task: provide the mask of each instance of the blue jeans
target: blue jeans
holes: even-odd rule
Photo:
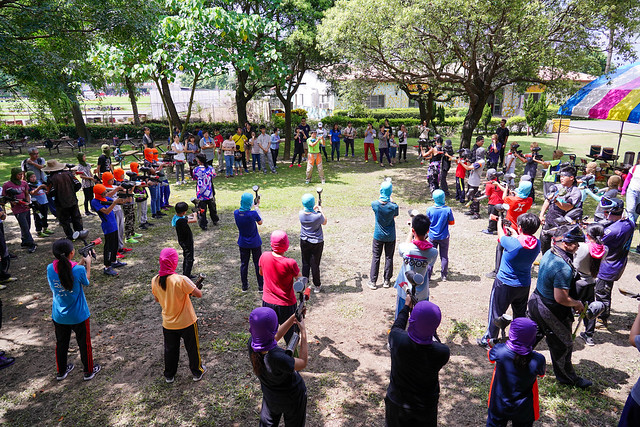
[[[234,160],[233,156],[224,156],[225,164],[225,172],[227,176],[233,176],[233,164]]]
[[[30,210],[25,212],[14,214],[16,218],[20,228],[21,232],[21,246],[27,247],[31,247],[35,244],[30,232],[31,222],[31,214]]]
[[[332,146],[331,153],[332,160],[334,160],[334,152],[337,156],[337,160],[339,161],[340,157],[340,143],[339,141],[337,142],[332,142]]]
[[[391,158],[394,159],[396,158],[397,148],[398,147],[389,147],[389,153]]]
[[[256,167],[256,162],[258,166],[258,170],[262,170],[261,159],[261,154],[255,154],[253,153],[251,154],[252,158],[252,169],[255,173]]]
[[[149,189],[151,201],[150,206],[151,204],[151,211],[153,215],[160,211],[160,185],[153,185],[155,186],[150,186]]]
[[[638,217],[635,211],[636,206],[640,200],[640,192],[635,190],[627,190],[626,195],[626,208],[630,219],[635,223]]]
[[[161,188],[161,199],[160,206],[162,207],[167,206],[169,205],[170,191],[170,186],[168,180],[163,180],[163,185],[159,188]]]

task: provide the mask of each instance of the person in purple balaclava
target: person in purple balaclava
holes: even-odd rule
[[[537,377],[545,375],[546,361],[544,356],[532,350],[536,340],[537,325],[533,320],[525,317],[520,317],[513,320],[510,326],[508,342],[502,344],[498,344],[488,351],[488,357],[491,363],[495,363],[494,372],[489,394],[487,427],[506,426],[510,419],[514,426],[532,426],[534,421],[539,419],[539,411]]]
[[[390,381],[385,399],[385,422],[387,427],[418,425],[428,427],[437,425],[437,412],[440,389],[439,382],[439,370],[449,361],[450,353],[449,347],[433,339],[441,320],[441,313],[438,306],[426,300],[418,302],[412,310],[412,298],[406,298],[406,304],[397,317],[389,334],[388,342],[391,355],[391,370]]]
[[[305,426],[306,416],[307,394],[305,383],[298,372],[306,367],[308,353],[306,331],[304,324],[304,319],[298,323],[294,314],[279,327],[276,311],[269,307],[260,307],[253,310],[250,315],[249,320],[251,338],[248,343],[250,358],[254,372],[260,381],[263,394],[262,406],[260,416],[260,426],[278,426],[282,416],[287,427]],[[299,324],[300,338],[299,357],[294,357],[287,354],[284,349],[278,347],[277,342],[291,327],[295,323]]]

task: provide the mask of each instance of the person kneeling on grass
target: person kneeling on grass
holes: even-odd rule
[[[506,427],[510,419],[513,426],[532,426],[534,421],[539,419],[538,391],[537,377],[543,377],[546,369],[546,361],[543,355],[532,350],[536,339],[537,324],[527,317],[521,317],[513,320],[510,326],[508,342],[502,344],[498,344],[488,351],[488,358],[495,366],[490,389],[487,422],[487,427]]]
[[[280,419],[284,415],[284,424],[288,427],[300,427],[305,425],[306,419],[307,393],[304,381],[298,372],[306,368],[308,351],[307,336],[303,318],[299,323],[294,315],[290,316],[286,322],[279,326],[276,312],[270,307],[260,307],[253,310],[249,317],[249,326],[251,337],[248,343],[248,349],[253,370],[260,381],[263,395],[260,417],[260,426],[270,427],[279,425]],[[277,342],[294,324],[298,325],[300,332],[300,338],[299,357],[294,357],[286,353],[284,349],[278,347]]]
[[[188,277],[175,273],[179,259],[177,251],[172,248],[164,248],[160,253],[159,260],[160,266],[159,273],[151,280],[152,292],[156,301],[161,305],[162,309],[164,344],[164,359],[165,365],[164,376],[167,383],[173,383],[177,371],[180,351],[180,340],[183,339],[189,360],[189,366],[195,382],[201,380],[207,369],[202,363],[199,350],[197,317],[189,296],[201,298],[203,294]]]
[[[94,364],[92,350],[89,321],[90,314],[83,288],[89,285],[89,281],[91,269],[91,255],[84,256],[79,264],[72,261],[75,254],[73,243],[66,239],[60,239],[52,244],[52,249],[55,260],[47,268],[47,279],[53,295],[52,318],[55,329],[56,341],[56,347],[57,381],[64,380],[74,368],[74,363],[67,364],[68,351],[71,332],[75,332],[79,351],[84,368],[84,381],[92,380],[101,369],[100,364]]]
[[[300,277],[300,270],[297,263],[294,259],[285,257],[284,254],[289,248],[289,240],[285,231],[281,230],[276,230],[271,235],[270,241],[272,252],[266,252],[261,255],[259,262],[260,273],[264,278],[264,286],[262,300],[263,307],[269,307],[276,311],[278,318],[278,323],[283,324],[296,310],[297,302],[293,286],[294,280]],[[284,336],[286,342],[290,342],[289,341],[294,332],[291,328]]]
[[[408,297],[406,304],[397,317],[391,329],[388,339],[391,356],[391,369],[390,380],[385,399],[385,425],[389,427],[419,426],[428,427],[437,426],[437,415],[440,390],[439,381],[439,371],[449,361],[450,353],[449,347],[433,340],[441,320],[441,312],[438,306],[428,301],[420,301],[413,307],[412,300]]]
[[[103,252],[104,264],[104,274],[111,276],[118,276],[118,272],[113,269],[128,265],[124,262],[116,261],[116,257],[118,248],[118,230],[116,217],[113,211],[116,205],[124,204],[124,199],[107,197],[107,188],[102,184],[98,184],[93,187],[94,191],[94,199],[91,200],[92,209],[97,212],[101,220],[101,225],[104,235],[104,248]]]

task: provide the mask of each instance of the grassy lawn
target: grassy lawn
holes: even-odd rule
[[[246,350],[249,311],[261,304],[253,271],[249,271],[250,293],[241,293],[236,228],[232,217],[242,194],[256,184],[261,186],[263,225],[259,227],[265,252],[271,231],[285,229],[292,243],[288,255],[300,262],[298,213],[302,194],[314,191],[319,182],[315,170],[311,185],[304,185],[304,169],[279,163],[278,175],[253,173],[230,179],[218,176],[214,181],[221,224],[204,232],[193,226],[196,249],[194,272],[207,274],[202,299],[193,299],[199,322],[201,354],[209,370],[201,383],[192,382],[183,350],[175,384],[166,384],[162,377],[163,367],[161,313],[150,292],[150,279],[157,273],[159,251],[167,246],[179,249],[169,217],[155,222],[125,261],[129,264],[115,280],[101,274],[101,250],[94,265],[87,297],[90,310],[94,358],[104,369],[92,382],[82,382],[78,347],[72,339],[70,360],[77,368],[65,381],[55,382],[54,335],[50,318],[51,300],[44,269],[51,262],[50,243],[63,235],[57,224],[52,227],[57,234],[37,241],[39,248],[33,256],[19,249],[19,231],[13,217],[4,224],[10,247],[19,257],[12,261],[11,272],[21,279],[0,293],[4,306],[4,323],[0,335],[0,349],[17,358],[15,365],[0,372],[0,422],[4,425],[196,425],[241,426],[257,424],[261,395],[259,384],[252,372]],[[325,247],[321,266],[324,292],[312,295],[307,319],[311,358],[303,374],[309,397],[307,426],[382,426],[390,362],[385,343],[395,307],[394,289],[369,290],[364,284],[368,281],[373,220],[370,203],[378,197],[379,184],[387,175],[393,179],[395,200],[401,207],[397,222],[398,242],[405,241],[407,208],[423,210],[432,203],[426,183],[426,167],[420,167],[413,150],[409,150],[409,161],[392,168],[364,162],[361,141],[357,141],[356,160],[326,163],[323,204],[329,223],[324,227]],[[431,281],[431,299],[442,308],[443,320],[438,334],[451,349],[451,359],[441,373],[440,424],[444,426],[481,426],[486,420],[486,399],[493,370],[484,351],[475,345],[475,338],[484,331],[492,282],[484,276],[492,266],[496,239],[479,232],[486,227],[486,215],[476,222],[463,215],[460,205],[451,200],[457,223],[452,227],[449,282]],[[557,385],[545,343],[537,347],[547,358],[548,375],[540,381],[542,426],[614,426],[631,388],[640,374],[637,352],[626,343],[638,303],[614,293],[610,330],[596,332],[597,347],[587,347],[577,340],[573,359],[578,373],[594,381],[593,390],[579,391]],[[562,135],[560,145],[565,151],[585,155],[591,143],[613,147],[610,136],[572,135]],[[640,290],[633,277],[640,272],[638,255],[632,255],[621,282],[627,288]],[[195,195],[194,183],[172,187],[171,202],[186,201]],[[10,169],[27,155],[0,156],[0,181],[7,181]],[[52,156],[42,148],[43,157],[76,163],[75,155],[66,149]],[[537,138],[547,159],[555,146],[555,136]],[[102,234],[96,217],[83,217],[92,237]],[[88,150],[89,163],[95,163],[99,150],[95,145]],[[623,140],[623,150],[638,147],[636,142]],[[532,138],[511,137],[526,144]]]

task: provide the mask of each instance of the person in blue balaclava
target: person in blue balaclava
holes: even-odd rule
[[[391,279],[393,275],[393,258],[396,242],[395,217],[399,216],[399,209],[397,204],[391,201],[392,188],[392,184],[390,180],[385,180],[380,187],[380,196],[378,200],[372,202],[371,205],[375,215],[375,226],[373,238],[371,267],[370,272],[370,280],[368,283],[369,288],[373,290],[377,289],[376,283],[378,278],[380,259],[383,249],[385,253],[385,263],[383,277],[384,280],[383,287],[388,289],[391,285]]]
[[[435,248],[439,249],[441,264],[441,281],[446,281],[448,274],[448,254],[450,234],[449,233],[449,226],[455,224],[452,209],[446,205],[445,194],[443,190],[438,189],[434,191],[432,195],[435,205],[427,209],[426,214],[430,221],[429,236],[428,240],[432,243]],[[432,274],[433,264],[428,267],[428,275],[430,280]]]
[[[253,258],[258,286],[258,291],[262,293],[263,287],[263,279],[259,272],[259,260],[262,253],[261,249],[262,241],[258,232],[257,225],[261,225],[263,221],[258,207],[260,200],[255,200],[255,209],[251,210],[254,206],[254,196],[250,193],[246,192],[241,195],[240,209],[234,211],[234,217],[239,233],[238,241],[237,241],[240,251],[241,262],[240,271],[243,292],[248,291],[248,267],[250,258]]]
[[[320,263],[323,251],[324,243],[322,226],[327,224],[327,219],[320,205],[316,206],[314,196],[307,193],[302,196],[302,201],[303,209],[299,213],[299,219],[301,224],[300,241],[302,264],[302,276],[309,279],[310,273],[312,274],[315,293],[319,293],[321,289],[320,267]]]
[[[385,425],[390,427],[411,426],[437,427],[437,413],[440,390],[439,383],[439,371],[449,361],[450,349],[435,338],[437,328],[441,321],[441,311],[437,305],[428,301],[420,301],[413,307],[412,298],[407,298],[406,303],[393,324],[388,339],[391,356],[391,367],[390,380],[385,399]]]

